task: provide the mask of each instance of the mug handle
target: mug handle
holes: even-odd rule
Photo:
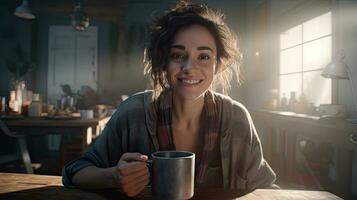
[[[152,175],[151,177],[152,173],[152,159],[150,159],[146,161],[146,164],[148,168],[149,172],[149,183],[146,185],[149,187],[151,187],[152,179]]]

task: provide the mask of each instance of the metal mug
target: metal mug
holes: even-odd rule
[[[152,153],[151,170],[151,179],[152,183],[151,188],[154,199],[159,200],[179,200],[188,199],[193,197],[194,191],[194,182],[195,160],[195,154],[191,152],[183,151],[161,151]]]

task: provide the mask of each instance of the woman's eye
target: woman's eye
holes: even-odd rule
[[[209,60],[210,58],[210,56],[208,55],[199,55],[199,60]]]
[[[176,61],[184,61],[186,57],[184,54],[174,53],[170,55],[170,59]]]

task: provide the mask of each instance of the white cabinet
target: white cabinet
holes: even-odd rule
[[[62,92],[60,85],[65,84],[69,84],[74,90],[78,90],[81,86],[85,85],[89,86],[95,90],[97,90],[97,58],[98,50],[97,27],[89,27],[85,32],[77,32],[70,26],[50,26],[49,35],[49,48],[48,71],[47,98],[49,103],[56,105],[56,101],[59,99]]]

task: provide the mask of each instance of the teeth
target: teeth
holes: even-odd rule
[[[199,80],[192,80],[182,79],[183,84],[184,83],[191,84],[196,84],[200,82]]]

